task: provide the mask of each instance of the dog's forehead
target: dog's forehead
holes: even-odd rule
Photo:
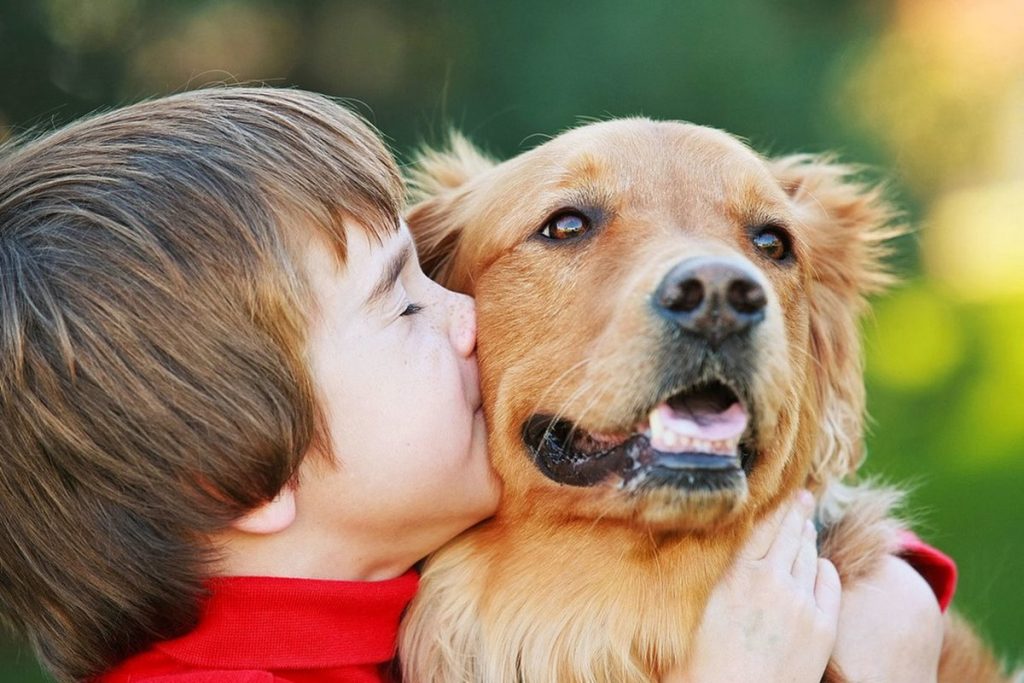
[[[646,196],[653,200],[665,201],[677,196],[691,201],[700,194],[712,201],[774,201],[782,198],[782,189],[771,175],[763,159],[738,139],[722,131],[688,123],[634,118],[603,122],[580,127],[557,137],[520,159],[535,168],[546,168],[546,173],[534,175],[545,187],[537,189],[567,189],[584,185],[598,185],[606,190],[625,195],[634,203]]]

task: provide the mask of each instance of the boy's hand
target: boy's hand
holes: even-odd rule
[[[840,608],[840,582],[834,566],[817,555],[815,530],[809,519],[814,506],[810,494],[802,492],[797,501],[784,505],[756,527],[731,568],[712,593],[686,665],[668,673],[662,683],[729,683],[752,680],[768,683],[819,683],[834,648]]]
[[[917,571],[901,559],[891,556],[886,558],[877,571],[844,591],[834,658],[846,677],[852,681],[885,681],[889,683],[926,683],[936,681],[939,657],[943,638],[943,618],[933,591]]]

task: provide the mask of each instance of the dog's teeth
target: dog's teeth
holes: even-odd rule
[[[649,426],[651,435],[656,438],[660,437],[665,431],[663,419],[659,411],[655,410],[649,416]]]
[[[655,410],[650,414],[648,422],[638,426],[638,430],[642,429],[655,449],[670,452],[688,452],[724,455],[733,455],[738,449],[738,439],[704,439],[680,433],[674,429],[674,425],[665,421],[659,411]]]

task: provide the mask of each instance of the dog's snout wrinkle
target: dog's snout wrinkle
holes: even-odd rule
[[[728,338],[748,330],[764,320],[767,303],[766,291],[753,275],[736,263],[724,260],[702,259],[689,259],[674,266],[659,285],[653,298],[653,304],[658,313],[683,329],[700,337],[716,348]]]

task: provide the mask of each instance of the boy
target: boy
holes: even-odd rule
[[[5,525],[0,539],[2,602],[50,668],[63,680],[91,677],[160,641],[180,636],[195,626],[205,578],[245,574],[390,581],[361,592],[350,618],[377,618],[389,658],[398,614],[415,590],[415,577],[405,573],[417,559],[494,510],[498,487],[487,462],[476,378],[472,303],[420,277],[409,294],[403,285],[416,265],[408,234],[397,240],[402,186],[396,167],[378,137],[354,115],[321,97],[293,91],[222,89],[180,95],[97,116],[10,151],[0,167],[0,210],[3,336],[0,498]],[[422,448],[389,469],[389,452],[426,438],[442,445]],[[359,301],[334,285],[346,260],[351,288],[364,290]],[[303,634],[328,639],[332,631],[307,625]],[[436,307],[437,313],[417,317],[417,306]],[[299,624],[278,624],[282,634]]]
[[[495,510],[499,488],[487,459],[476,377],[473,302],[439,287],[420,272],[408,233],[398,221],[403,189],[396,167],[378,137],[356,116],[321,97],[297,91],[236,88],[191,92],[106,113],[7,151],[0,163],[0,516],[0,603],[57,679],[178,683],[221,681],[379,681],[392,658],[399,615],[417,588],[413,563]],[[803,532],[808,508],[782,509],[752,541],[751,568],[783,567],[784,584],[772,585],[779,572],[760,571],[769,624],[791,636],[784,647],[757,648],[779,638],[761,621],[746,658],[723,646],[714,626],[757,614],[748,600],[709,611],[707,647],[698,642],[692,678],[703,682],[741,660],[750,672],[784,671],[795,680],[817,680],[834,642],[839,583],[827,571],[815,582],[813,537]]]

